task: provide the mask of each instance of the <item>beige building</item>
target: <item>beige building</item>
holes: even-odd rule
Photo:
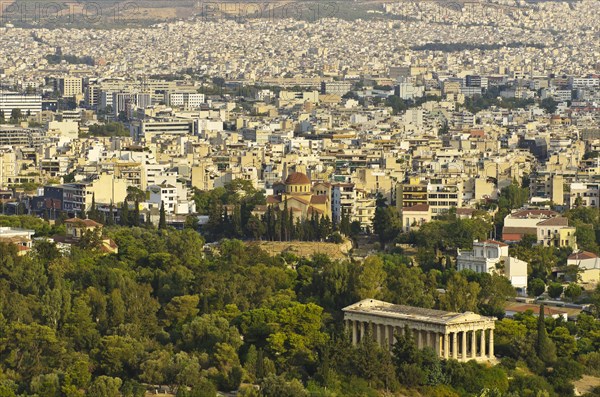
[[[127,195],[127,189],[128,185],[125,179],[118,178],[111,174],[102,174],[88,185],[88,191],[94,196],[96,203],[102,203],[107,204],[114,203],[113,204],[122,203]],[[89,204],[91,207],[91,200]]]
[[[417,204],[410,207],[404,207],[401,209],[402,229],[405,232],[409,232],[417,229],[424,224],[431,221],[432,217],[430,206],[427,204]]]
[[[331,218],[330,196],[315,194],[312,188],[312,183],[306,174],[299,172],[294,172],[289,175],[283,183],[277,183],[274,187],[274,195],[267,196],[267,205],[272,205],[278,207],[281,211],[285,208],[292,211],[295,218],[305,219],[310,218],[314,213],[318,216]]]
[[[580,272],[579,274],[581,283],[588,284],[597,284],[600,280],[600,259],[595,253],[584,251],[576,252],[570,255],[567,260],[567,266],[577,266]]]
[[[74,97],[75,95],[82,94],[83,92],[82,79],[75,77],[62,77],[57,80],[57,87],[62,97]]]
[[[343,309],[345,325],[353,337],[351,342],[355,345],[369,336],[386,349],[391,349],[395,341],[395,337],[408,330],[414,334],[414,338],[419,349],[427,347],[432,348],[440,358],[464,361],[474,360],[495,362],[494,351],[494,331],[496,318],[482,316],[471,312],[459,313],[392,304],[374,299],[365,299]]]
[[[5,148],[0,148],[0,188],[4,188],[12,184],[19,173],[19,167],[17,158],[16,153],[12,148],[7,147]]]

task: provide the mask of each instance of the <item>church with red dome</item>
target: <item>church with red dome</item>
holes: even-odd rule
[[[302,219],[310,218],[314,214],[320,217],[325,216],[331,218],[331,209],[329,196],[321,194],[316,194],[310,179],[307,175],[301,172],[293,172],[288,175],[283,182],[277,183],[273,186],[274,194],[267,197],[267,205],[271,205],[277,207],[282,210],[287,206],[288,210],[292,210],[294,217]]]

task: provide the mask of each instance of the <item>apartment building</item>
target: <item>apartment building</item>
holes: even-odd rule
[[[558,213],[550,210],[530,209],[517,210],[506,216],[504,220],[504,225],[502,233],[502,240],[509,242],[518,242],[526,235],[534,236],[537,243],[545,246],[566,247],[576,248],[576,243],[575,228],[569,225],[567,218],[563,217]]]
[[[569,201],[569,207],[573,208],[579,205],[592,208],[600,208],[600,182],[574,182],[569,185],[568,199]]]
[[[55,80],[56,84],[55,90],[64,98],[70,98],[83,93],[83,82],[82,78],[72,77],[61,77]]]
[[[330,82],[321,82],[321,94],[336,95],[343,96],[351,90],[353,85],[352,82],[346,81],[332,81]]]
[[[176,92],[165,93],[165,103],[169,106],[182,107],[192,109],[196,109],[201,107],[201,105],[205,103],[205,95],[200,93]]]
[[[458,249],[457,264],[457,271],[470,270],[478,273],[499,274],[504,276],[509,279],[514,288],[520,289],[525,292],[527,285],[527,273],[528,263],[513,257],[509,256],[508,245],[494,240],[487,240],[482,242],[474,241],[472,250],[464,250]]]
[[[22,116],[35,115],[42,111],[42,96],[34,94],[23,94],[11,92],[0,92],[0,111],[4,112],[5,118],[8,119],[14,109],[20,109]]]

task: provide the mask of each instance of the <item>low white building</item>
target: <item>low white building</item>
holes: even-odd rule
[[[509,256],[508,245],[494,240],[487,240],[482,242],[475,241],[473,244],[473,250],[467,251],[458,250],[457,267],[459,271],[468,269],[478,273],[500,274],[509,279],[514,288],[525,290],[527,287],[527,271],[528,263],[513,257]]]
[[[185,215],[196,212],[194,200],[188,199],[187,195],[188,189],[179,183],[173,184],[164,183],[159,185],[151,185],[147,188],[150,193],[148,203],[153,207],[159,208],[163,202],[166,214]]]
[[[32,247],[33,236],[36,232],[33,230],[25,229],[9,227],[0,227],[0,242],[10,244],[16,245],[19,251],[19,255],[23,255],[27,253]]]

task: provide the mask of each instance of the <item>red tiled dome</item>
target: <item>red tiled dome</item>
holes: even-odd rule
[[[311,182],[307,175],[304,174],[299,172],[294,172],[287,177],[285,181],[286,186],[287,185],[306,185],[311,183]]]

